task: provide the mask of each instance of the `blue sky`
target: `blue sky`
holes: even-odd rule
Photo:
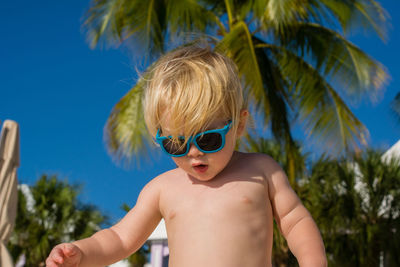
[[[133,206],[141,189],[150,179],[163,172],[174,167],[173,162],[161,154],[150,161],[143,162],[139,168],[133,167],[126,169],[114,163],[111,157],[107,154],[103,139],[103,127],[112,108],[134,83],[136,76],[134,54],[123,47],[91,50],[81,29],[82,17],[89,4],[88,0],[52,1],[1,1],[0,10],[0,37],[0,120],[12,119],[20,123],[21,137],[21,165],[18,171],[18,176],[21,183],[33,184],[42,174],[55,174],[72,182],[84,185],[80,201],[97,205],[104,213],[110,216],[112,222],[123,216],[124,212],[120,208],[123,202]],[[392,0],[380,1],[392,16],[388,40],[385,44],[372,34],[350,36],[353,42],[387,67],[392,79],[376,104],[364,100],[351,106],[352,110],[370,131],[370,146],[386,150],[400,139],[400,126],[390,113],[389,105],[400,88],[400,65],[399,61],[400,33],[400,2]]]

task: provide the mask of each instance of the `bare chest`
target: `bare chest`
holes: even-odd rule
[[[257,216],[265,216],[269,209],[269,200],[267,190],[261,177],[256,177],[245,180],[236,180],[219,184],[186,184],[171,191],[163,195],[162,203],[164,203],[162,209],[163,215],[166,221],[178,220],[182,218],[195,218],[198,216],[202,218],[207,217],[216,220],[233,219],[239,216],[242,220],[253,219]]]
[[[247,180],[240,180],[224,183],[219,186],[209,186],[202,184],[193,184],[187,187],[182,186],[164,195],[161,203],[165,204],[162,211],[167,227],[171,266],[269,266],[272,241],[272,213],[266,188],[261,178],[254,178]],[[251,257],[244,257],[240,255],[251,255]]]

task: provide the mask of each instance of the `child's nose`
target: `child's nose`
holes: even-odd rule
[[[192,157],[196,157],[204,155],[204,153],[197,148],[195,144],[194,146],[193,142],[191,145],[190,143],[189,153],[188,151],[188,156]]]

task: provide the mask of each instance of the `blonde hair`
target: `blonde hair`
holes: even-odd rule
[[[167,122],[169,127],[168,131],[176,142],[179,135],[184,135],[185,139],[207,129],[215,119],[220,118],[232,121],[235,133],[241,110],[245,107],[242,88],[235,64],[228,58],[207,48],[203,48],[195,46],[187,46],[173,51],[160,58],[151,69],[145,91],[143,104],[145,121],[150,134],[154,137],[163,124]]]

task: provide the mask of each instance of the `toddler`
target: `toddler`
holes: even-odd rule
[[[152,180],[142,189],[135,206],[120,222],[108,229],[102,230],[88,238],[70,243],[60,244],[53,248],[46,262],[47,267],[66,266],[105,266],[124,258],[139,250],[163,217],[166,225],[170,255],[169,267],[263,267],[272,266],[273,219],[275,219],[291,250],[301,266],[327,266],[323,242],[316,224],[291,187],[286,176],[278,164],[267,155],[255,153],[244,153],[235,151],[236,140],[244,133],[248,113],[243,98],[241,83],[234,64],[226,57],[207,48],[188,46],[166,54],[154,65],[146,88],[143,101],[145,121],[150,133],[163,152],[169,155],[178,167],[162,174]]]

